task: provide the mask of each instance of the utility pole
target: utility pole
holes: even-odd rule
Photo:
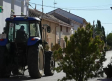
[[[54,1],[54,14],[55,12],[55,4],[57,4],[55,1],[55,0]]]
[[[43,37],[42,38],[44,39],[42,41],[43,41],[43,46],[44,46],[44,48],[45,48],[45,44],[44,44],[45,38],[44,38],[46,35],[44,35],[45,34],[45,29],[42,21],[43,21],[43,0],[42,0],[42,15],[41,15],[41,24],[42,24],[42,30],[43,32],[42,33],[43,34]],[[45,50],[45,49],[44,50]]]
[[[42,20],[43,18],[43,0],[42,1]]]
[[[35,11],[36,9],[36,3],[35,5]]]
[[[93,22],[93,39],[94,37],[94,20]]]

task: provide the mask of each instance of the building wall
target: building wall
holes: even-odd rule
[[[74,29],[72,34],[75,33],[73,32],[79,28],[77,27],[81,27],[81,26],[85,27],[85,23],[83,23],[83,19],[74,15],[70,13],[60,9],[56,9],[55,12],[55,13],[52,11],[47,14],[52,14],[53,15],[57,18],[67,23],[67,19],[68,20],[67,18],[72,19],[71,20],[70,19],[68,23],[75,28],[72,29]],[[82,22],[83,24],[84,25],[81,24]],[[60,14],[60,15],[59,16],[59,14]],[[63,18],[63,16],[64,16],[64,17]]]
[[[0,33],[4,32],[3,31],[3,27],[5,27],[5,19],[8,17],[10,17],[11,11],[11,0],[3,0],[3,5],[0,5],[1,6],[3,6],[3,11],[4,12],[0,13]],[[28,15],[28,8],[26,4],[26,1],[28,0],[14,0],[14,7],[15,15],[21,15],[21,1],[24,1],[25,2],[24,9],[24,15]],[[27,14],[26,12],[27,10]],[[25,12],[25,10],[26,10],[26,11]]]
[[[3,32],[3,27],[5,27],[5,18],[9,17],[10,11],[11,10],[11,4],[9,3],[11,0],[7,0],[7,1],[5,0],[3,1],[3,8],[4,9],[2,13],[0,13],[0,33],[2,33]],[[8,2],[7,2],[8,1]]]
[[[20,0],[15,0],[14,3],[14,7],[15,15],[21,15],[21,0],[19,1]]]
[[[52,46],[59,42],[59,38],[60,38],[60,44],[62,48],[64,47],[65,41],[64,41],[64,38],[66,36],[68,37],[68,40],[71,34],[71,31],[70,31],[71,29],[70,27],[68,27],[68,32],[66,32],[66,28],[67,26],[62,26],[62,25],[60,25],[58,23],[52,22],[51,21],[45,20],[42,21],[42,24],[46,24],[49,25],[51,27],[51,33],[48,33],[46,34],[46,40],[48,42],[48,45],[49,45],[49,50],[51,50]],[[62,26],[62,31],[60,31],[60,26]],[[43,33],[45,33],[43,32]],[[60,35],[60,37],[59,36]],[[60,34],[61,34],[61,35]],[[45,37],[45,36],[44,37]]]
[[[62,31],[60,30],[60,26],[59,26],[57,27],[56,28],[56,43],[58,43],[59,45],[59,41],[60,41],[60,45],[63,49],[65,46],[65,44],[64,37],[67,36],[69,40],[71,33],[71,28],[66,26],[62,26]],[[68,28],[68,32],[67,33],[66,28]],[[60,40],[58,39],[60,38]]]
[[[79,29],[77,28],[80,27],[80,25],[74,24],[74,30],[75,30]]]
[[[51,32],[46,34],[46,41],[47,41],[49,46],[49,50],[51,50],[52,46],[51,48],[51,44],[54,45],[56,44],[56,36],[55,31],[56,23],[51,22],[47,20],[43,20],[42,23],[42,24],[46,24],[50,26],[51,28]],[[43,29],[44,38],[45,38],[45,34]]]

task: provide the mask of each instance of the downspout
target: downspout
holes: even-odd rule
[[[56,44],[56,23],[55,25],[55,46]]]

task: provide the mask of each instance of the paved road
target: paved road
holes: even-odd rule
[[[56,73],[52,76],[47,77],[43,76],[42,78],[38,79],[31,79],[29,76],[28,71],[26,71],[25,74],[25,76],[15,76],[14,78],[14,76],[8,79],[0,79],[0,81],[58,81],[56,80],[60,79],[64,76],[66,75],[62,72],[58,73],[54,72]],[[107,51],[106,54],[107,61],[103,63],[105,64],[102,66],[106,67],[106,66],[110,61],[110,59],[112,55],[112,51]],[[112,81],[112,79],[106,79],[105,80],[106,76],[105,74],[103,78],[100,77],[98,78],[89,79],[88,81]]]

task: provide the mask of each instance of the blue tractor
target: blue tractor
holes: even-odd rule
[[[24,76],[24,72],[27,68],[29,72],[29,74],[31,77],[32,78],[40,78],[44,75],[49,76],[53,75],[53,69],[55,65],[53,58],[52,53],[51,51],[47,51],[45,50],[45,46],[47,43],[44,39],[43,35],[42,33],[45,28],[41,26],[41,19],[35,17],[31,17],[23,16],[15,17],[18,15],[11,15],[11,17],[10,18],[6,18],[6,27],[4,27],[4,31],[1,35],[0,33],[0,78],[7,78],[11,76],[12,75],[19,75],[23,74]],[[50,26],[46,26],[46,30],[49,34],[50,32]]]

